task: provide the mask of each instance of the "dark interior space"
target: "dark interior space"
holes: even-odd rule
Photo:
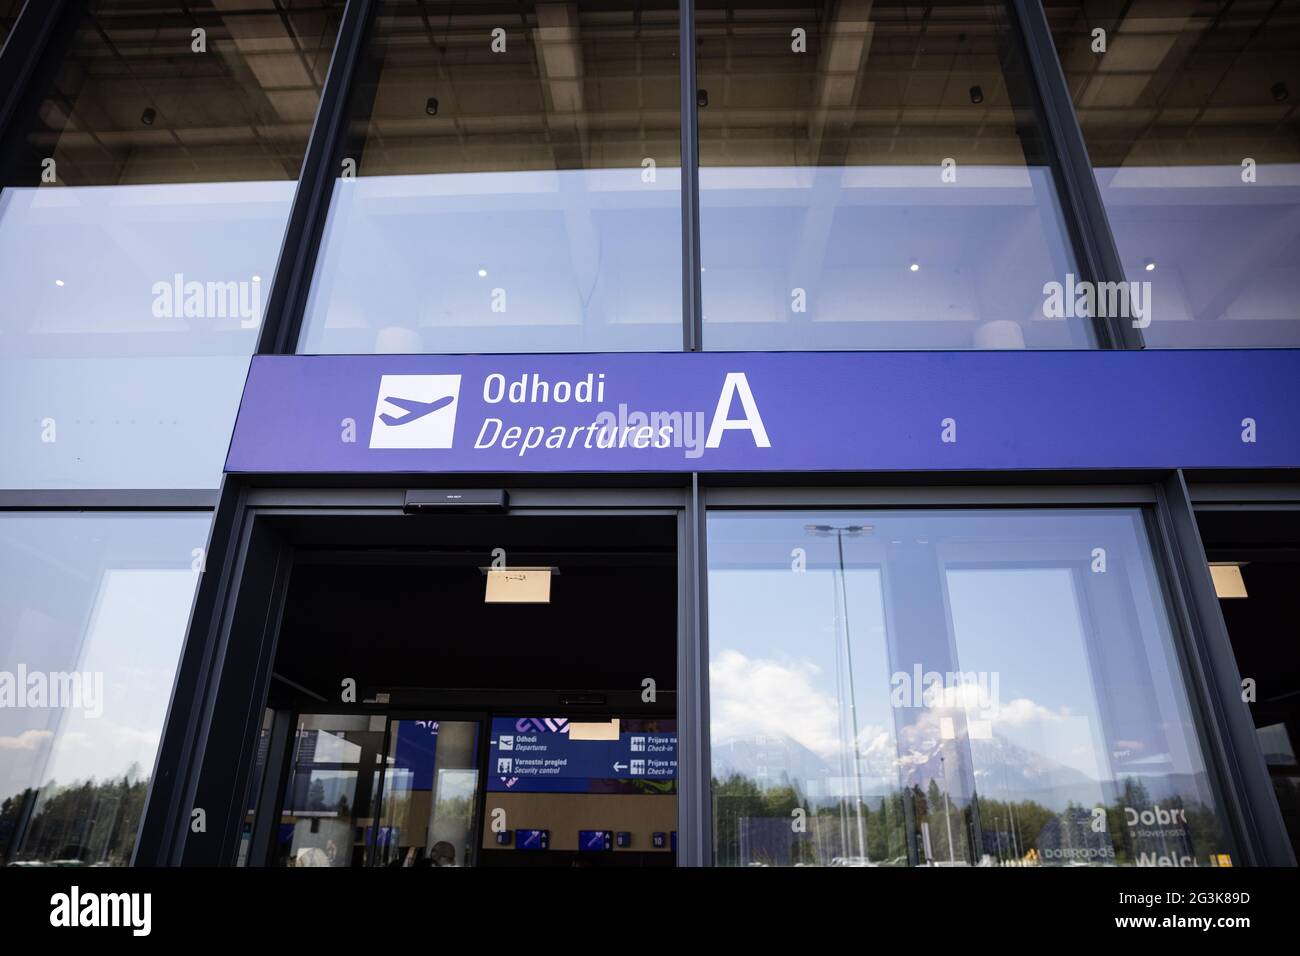
[[[243,847],[255,865],[384,867],[471,866],[672,866],[676,825],[677,524],[672,516],[463,514],[279,518],[276,525],[293,552],[257,771],[267,773],[265,819],[250,806]],[[509,581],[537,584],[540,576],[550,589],[513,591]],[[356,682],[355,699],[344,699],[340,689],[348,678]],[[646,678],[654,680],[653,699],[642,696]]]
[[[1241,677],[1254,680],[1255,700],[1249,705],[1294,850],[1300,855],[1300,766],[1295,755],[1300,743],[1300,611],[1300,549],[1294,543],[1300,539],[1300,511],[1223,510],[1202,512],[1197,516],[1210,564],[1239,568],[1240,583],[1230,571],[1225,583],[1216,585]]]
[[[675,525],[671,519],[648,517],[622,518],[457,516],[441,518],[374,519],[366,529],[347,528],[352,545],[341,546],[326,522],[300,534],[277,653],[276,675],[331,700],[344,677],[352,677],[368,699],[378,693],[410,698],[425,690],[529,690],[620,693],[640,690],[645,677],[654,678],[658,692],[671,692],[675,683],[676,588]],[[555,567],[549,604],[485,604],[485,571],[499,547],[509,567]]]

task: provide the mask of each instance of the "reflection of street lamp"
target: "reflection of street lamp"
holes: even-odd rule
[[[941,772],[944,784],[945,820],[946,824],[948,845],[950,857],[950,863],[955,863],[954,851],[952,835],[949,798],[945,762],[945,758],[940,754]]]
[[[838,563],[838,579],[841,601],[843,605],[845,662],[847,674],[850,720],[852,728],[851,744],[853,765],[853,778],[856,824],[861,854],[866,862],[870,862],[869,851],[867,846],[862,811],[861,776],[859,761],[858,727],[849,625],[843,539],[844,534],[855,535],[871,534],[872,526],[854,525],[839,527],[828,525],[811,524],[804,527],[807,533],[817,535],[834,534],[837,541]],[[837,672],[839,668],[839,653],[836,657]],[[839,603],[836,604],[836,616],[839,617]]]

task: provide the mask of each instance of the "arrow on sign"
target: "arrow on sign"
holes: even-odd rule
[[[613,768],[616,772],[627,769],[628,765],[624,763],[616,762],[613,764]]]

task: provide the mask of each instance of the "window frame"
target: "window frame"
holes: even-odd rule
[[[1195,522],[1193,503],[1182,471],[1116,477],[1109,483],[1100,475],[1095,483],[1080,485],[1077,472],[1038,476],[1038,483],[1018,486],[992,475],[967,485],[934,482],[909,486],[881,484],[876,487],[838,483],[822,487],[709,483],[701,495],[700,535],[702,546],[694,562],[700,570],[701,607],[707,600],[707,543],[703,541],[708,510],[782,510],[798,508],[873,510],[941,508],[945,509],[1130,508],[1142,511],[1161,592],[1158,597],[1167,614],[1190,711],[1220,810],[1245,865],[1297,865],[1262,759],[1249,713],[1237,705],[1241,678],[1235,664]],[[699,696],[704,707],[701,717],[704,794],[691,794],[709,812],[707,838],[703,842],[709,857],[696,865],[712,865],[712,835],[707,687],[682,687],[685,694]],[[698,671],[708,675],[707,617],[700,633]]]

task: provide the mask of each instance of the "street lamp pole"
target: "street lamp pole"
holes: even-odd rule
[[[843,608],[844,638],[844,652],[847,674],[849,712],[851,728],[851,746],[856,827],[861,855],[866,862],[870,862],[863,817],[863,807],[859,745],[859,726],[856,713],[856,695],[849,627],[845,562],[843,544],[843,534],[862,534],[870,528],[856,525],[837,527],[826,525],[810,525],[807,530],[817,533],[834,533],[837,541],[839,600],[837,604],[837,618],[840,603]]]

